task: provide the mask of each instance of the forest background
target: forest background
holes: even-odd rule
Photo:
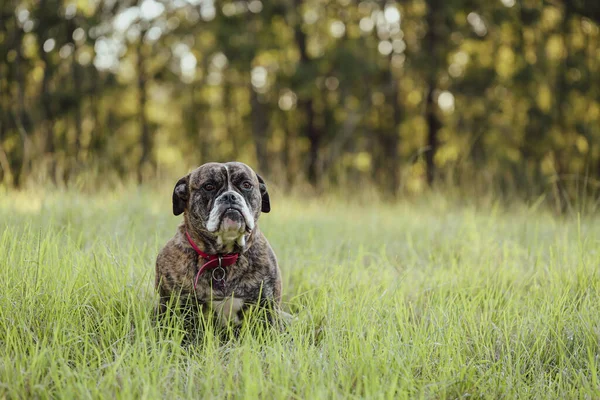
[[[241,160],[250,164],[284,191],[297,185],[317,190],[371,186],[386,196],[421,194],[433,185],[459,188],[470,194],[519,195],[527,199],[542,199],[559,212],[567,211],[582,197],[596,198],[600,184],[600,4],[594,0],[462,0],[358,1],[289,0],[283,1],[139,0],[6,0],[0,7],[0,183],[6,187],[24,187],[31,182],[59,185],[113,184],[129,180],[143,182],[183,175],[189,168],[207,161]]]

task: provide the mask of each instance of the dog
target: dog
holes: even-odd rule
[[[245,312],[251,305],[257,305],[277,313],[280,309],[282,286],[281,275],[276,256],[269,243],[258,227],[258,220],[261,214],[270,212],[270,199],[264,180],[248,166],[240,162],[205,163],[177,181],[172,194],[173,215],[178,216],[183,213],[183,221],[178,227],[175,236],[171,238],[157,256],[155,286],[160,296],[158,314],[163,315],[172,296],[178,296],[179,305],[185,308],[192,308],[192,314],[201,314],[213,318],[219,327],[239,326],[244,319]]]

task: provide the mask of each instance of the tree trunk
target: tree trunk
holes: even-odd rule
[[[320,182],[320,172],[318,167],[319,159],[319,153],[321,138],[321,133],[315,124],[315,116],[313,108],[313,102],[311,98],[302,102],[301,106],[304,112],[305,118],[305,134],[309,141],[307,176],[308,181],[314,186],[318,186]]]
[[[92,117],[94,122],[89,145],[88,150],[92,159],[97,165],[99,160],[104,158],[105,143],[104,140],[105,136],[104,131],[103,121],[101,121],[100,114],[100,109],[102,102],[102,97],[94,95],[90,96],[90,106]],[[91,80],[91,89],[92,93],[102,93],[101,89],[104,83],[104,78],[96,71],[92,71],[93,77]]]
[[[47,170],[47,174],[54,183],[56,183],[56,164],[54,134],[53,130],[55,117],[53,102],[53,94],[50,89],[50,82],[54,74],[54,66],[49,55],[43,50],[44,40],[38,40],[38,52],[44,64],[42,79],[40,98],[41,105],[40,112],[41,118],[40,125],[43,138],[42,141],[43,145],[41,150],[43,153],[44,166]],[[48,30],[49,26],[45,23],[44,19],[40,19],[40,23],[38,24],[36,30],[39,38],[43,38]],[[39,12],[43,15],[53,12],[47,5],[47,0],[41,0],[39,3]]]
[[[427,150],[425,153],[425,157],[427,168],[427,182],[429,186],[432,186],[435,180],[436,173],[435,160],[435,155],[439,146],[439,140],[438,135],[441,124],[437,115],[437,109],[434,97],[434,88],[433,83],[430,83],[428,89],[425,112],[427,125]]]
[[[267,108],[264,104],[260,102],[259,95],[251,86],[249,88],[250,94],[252,129],[254,139],[256,155],[260,172],[264,174],[268,175],[270,166],[269,164],[267,147],[268,139],[268,131]]]
[[[15,69],[17,81],[17,110],[13,112],[14,122],[22,142],[22,151],[20,160],[14,160],[21,163],[15,171],[15,178],[14,182],[16,187],[20,187],[28,176],[30,167],[32,146],[31,140],[28,133],[32,125],[29,115],[26,110],[27,108],[25,102],[26,85],[25,68],[22,64],[23,61],[22,46],[21,42],[22,38],[22,34],[17,34],[17,42],[15,47],[17,51],[15,62]]]
[[[310,184],[314,186],[318,186],[321,179],[319,165],[319,151],[321,146],[322,134],[321,130],[315,125],[315,115],[313,107],[312,90],[305,90],[309,93],[305,93],[299,94],[298,108],[303,112],[304,119],[303,132],[309,141],[309,148],[307,160],[307,178]],[[296,15],[294,19],[294,38],[300,54],[300,60],[298,68],[303,74],[311,63],[308,55],[307,48],[307,38],[302,29],[301,19]],[[301,8],[304,0],[294,0],[295,12]],[[302,86],[305,82],[298,82],[298,86]],[[312,88],[312,82],[308,82],[308,86]],[[312,79],[311,75],[308,79]]]
[[[3,114],[1,119],[0,117],[0,183],[5,182],[9,187],[12,183],[12,173],[8,156],[4,148],[3,144],[5,132],[6,125],[4,116]]]
[[[147,77],[144,64],[143,45],[143,39],[145,32],[142,32],[139,41],[137,49],[137,71],[138,77],[137,81],[138,97],[138,116],[140,127],[140,139],[142,151],[138,167],[138,182],[141,183],[143,179],[146,168],[151,166],[152,144],[152,140],[146,114],[147,94]]]
[[[295,169],[293,163],[294,157],[292,153],[293,149],[293,144],[295,140],[296,132],[295,130],[297,129],[296,124],[291,123],[293,118],[291,113],[285,113],[283,116],[284,125],[286,128],[286,133],[284,137],[284,141],[283,164],[285,171],[285,179],[286,189],[290,188],[294,185],[295,181]],[[297,115],[294,116],[297,118]]]
[[[568,44],[569,27],[569,23],[572,13],[572,8],[567,0],[564,5],[563,18],[561,26],[561,32],[563,43],[564,52],[563,57],[558,66],[558,70],[555,91],[555,122],[561,131],[561,135],[567,144],[566,148],[561,149],[557,146],[555,168],[556,172],[555,191],[557,212],[564,213],[568,210],[568,193],[562,178],[564,174],[569,172],[565,166],[568,165],[570,154],[569,146],[573,142],[567,124],[565,109],[567,106],[569,87],[566,76],[569,68],[570,56]]]
[[[440,39],[437,30],[439,27],[439,20],[438,13],[441,13],[440,7],[443,6],[436,0],[427,0],[428,9],[426,19],[428,28],[424,40],[425,47],[431,55],[428,76],[428,84],[425,109],[425,115],[427,126],[427,149],[425,156],[427,171],[427,182],[431,187],[434,182],[436,174],[435,157],[439,144],[438,132],[441,127],[441,123],[438,117],[434,93],[437,87],[437,71],[439,62],[437,51],[438,43]]]
[[[194,82],[193,87],[193,104],[197,104],[199,112],[195,114],[200,117],[198,124],[198,130],[197,134],[200,142],[200,157],[202,164],[211,161],[211,155],[213,154],[212,133],[211,104],[207,103],[203,96],[200,104],[196,100],[196,91],[200,89],[200,87],[208,85],[206,73],[202,82]],[[202,71],[207,71],[209,68],[209,57],[203,57]]]
[[[231,160],[236,159],[240,156],[240,138],[237,133],[242,130],[235,126],[236,120],[233,114],[234,112],[234,107],[232,104],[232,84],[225,75],[223,82],[223,112],[225,116],[225,120],[224,123],[228,142],[231,143],[231,148],[226,158]]]
[[[398,84],[393,74],[391,63],[384,75],[384,81],[386,97],[386,103],[390,105],[392,109],[392,118],[388,118],[385,114],[380,123],[382,127],[379,137],[383,158],[382,164],[386,178],[384,182],[379,182],[382,187],[383,191],[394,197],[397,193],[400,184],[399,173],[399,154],[398,150],[399,140],[399,127],[402,120],[402,110],[399,103],[399,91]]]
[[[73,75],[74,89],[76,101],[74,107],[75,131],[75,145],[73,157],[73,162],[81,161],[84,155],[82,145],[82,115],[81,110],[84,100],[82,93],[82,74],[81,67],[74,60],[72,65],[73,71]]]

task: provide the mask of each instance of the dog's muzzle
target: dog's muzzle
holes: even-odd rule
[[[217,198],[211,211],[207,225],[207,229],[212,232],[216,232],[220,229],[224,231],[251,231],[254,227],[254,220],[250,211],[244,199],[240,194],[233,191],[229,191],[222,194]]]
[[[221,219],[221,225],[223,230],[230,231],[237,230],[235,231],[240,231],[245,228],[245,221],[243,217],[241,212],[237,209],[233,208],[227,208],[223,213]]]

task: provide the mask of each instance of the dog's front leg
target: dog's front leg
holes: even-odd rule
[[[216,300],[212,301],[212,307],[218,322],[221,327],[225,327],[231,324],[232,325],[236,326],[240,325],[243,319],[243,309],[245,304],[244,299],[231,296],[222,300]]]

